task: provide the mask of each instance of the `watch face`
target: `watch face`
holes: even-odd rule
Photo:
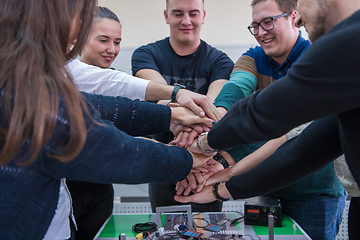
[[[186,86],[176,83],[175,82],[174,86],[178,86],[178,87],[186,89]]]

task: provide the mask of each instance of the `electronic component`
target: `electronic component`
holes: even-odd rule
[[[188,237],[199,238],[202,234],[202,233],[194,231],[183,229],[185,230],[181,230],[178,232],[182,235],[180,236]]]
[[[208,231],[217,232],[223,229],[225,227],[215,224],[210,224],[205,227],[203,229]]]
[[[270,214],[274,216],[274,227],[282,227],[282,208],[281,204],[280,199],[275,198],[266,196],[258,196],[260,197],[250,198],[246,200],[244,205],[245,217],[245,225],[253,225],[268,226],[268,215]]]
[[[229,219],[224,219],[222,220],[218,222],[217,221],[217,225],[222,225],[227,222],[231,220]]]

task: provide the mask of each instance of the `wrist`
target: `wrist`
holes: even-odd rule
[[[225,194],[225,191],[223,191],[223,187],[224,188],[226,189],[225,184],[222,184],[222,182],[218,182],[213,185],[213,189],[212,191],[214,196],[216,200],[221,201],[221,202],[230,200],[230,196],[229,198],[222,197],[229,194]]]
[[[213,155],[213,159],[220,163],[220,165],[221,163],[224,169],[229,168],[229,164],[227,160],[219,153],[221,152],[218,152],[214,157]]]
[[[207,136],[208,132],[203,132],[197,139],[197,140],[196,144],[198,149],[203,153],[212,153],[216,151],[217,150],[213,149],[208,145],[207,140]]]
[[[173,90],[171,94],[171,102],[176,102],[176,98],[177,94],[180,89],[185,89],[187,88],[183,85],[176,83],[175,82]]]

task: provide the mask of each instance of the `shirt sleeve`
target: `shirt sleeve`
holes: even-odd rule
[[[257,80],[255,76],[247,72],[243,71],[238,71],[232,73],[229,81],[225,83],[221,91],[215,100],[214,105],[218,107],[219,106],[226,108],[228,110],[239,100],[249,95],[255,91],[257,84]]]
[[[214,51],[216,50],[218,56],[214,57],[211,66],[211,75],[209,81],[210,84],[215,81],[217,80],[224,79],[228,80],[230,77],[230,75],[234,65],[233,61],[224,53],[220,51],[221,50],[214,49]]]
[[[214,105],[223,107],[228,110],[239,100],[251,94],[255,91],[258,84],[256,65],[254,59],[254,58],[246,55],[242,55],[237,61],[234,67],[230,77],[229,81],[225,83],[221,91],[215,100]],[[247,54],[250,54],[248,50]]]
[[[132,100],[128,98],[107,96],[86,93],[82,91],[82,93],[85,98],[100,114],[102,119],[109,120],[119,129],[133,136],[143,136],[153,134],[165,133],[169,131],[171,118],[171,112],[170,107],[162,105],[145,102],[140,102],[140,100]]]
[[[101,119],[100,115],[93,107],[88,108],[91,117],[84,115],[87,129],[86,141],[84,146],[80,153],[72,160],[66,163],[62,163],[54,158],[47,158],[43,163],[43,174],[52,178],[59,179],[64,178],[73,180],[102,183],[114,183],[135,184],[151,182],[176,182],[184,179],[189,173],[192,167],[192,156],[187,150],[176,146],[170,146],[148,140],[133,137],[115,127],[114,124],[109,121]],[[62,116],[67,114],[64,108],[59,113],[65,113],[58,118],[58,124],[52,139],[50,140],[45,149],[49,154],[58,153],[62,151],[63,141],[67,139],[70,130],[68,124]],[[132,119],[132,123],[136,126],[143,121],[138,118],[148,119],[146,115],[149,111],[141,113],[142,109],[136,109],[139,111],[136,117]],[[152,122],[152,127],[163,123],[158,123]],[[124,111],[123,115],[128,114]],[[133,115],[128,116],[130,119]]]
[[[242,174],[232,177],[226,184],[227,188],[234,199],[240,199],[252,197],[269,193],[291,184],[310,174],[319,170],[341,155],[342,154],[337,117],[333,115],[332,116],[313,121],[308,127],[304,129],[302,133],[281,145],[276,151],[261,163],[252,169]]]
[[[133,99],[145,100],[145,97],[147,86],[150,81],[134,77],[124,72],[110,69],[104,69],[83,63],[77,59],[72,61],[67,64],[68,69],[73,78],[73,80],[79,90],[85,92],[105,95],[112,96],[120,96],[127,97]]]
[[[132,71],[133,77],[139,70],[144,69],[151,69],[160,72],[160,71],[156,63],[157,63],[156,59],[157,53],[153,46],[146,45],[140,47],[133,52],[131,61],[132,65]]]

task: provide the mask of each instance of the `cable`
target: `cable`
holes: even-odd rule
[[[195,228],[204,228],[210,224],[208,220],[204,218],[193,218],[193,220],[195,219],[205,221],[206,223],[206,225],[204,226],[199,226],[194,222],[196,221],[193,221],[193,226],[194,224]]]
[[[157,231],[157,224],[153,222],[147,222],[145,223],[140,223],[136,224],[132,227],[132,231],[136,232],[137,233],[147,232],[152,233],[156,231]]]

